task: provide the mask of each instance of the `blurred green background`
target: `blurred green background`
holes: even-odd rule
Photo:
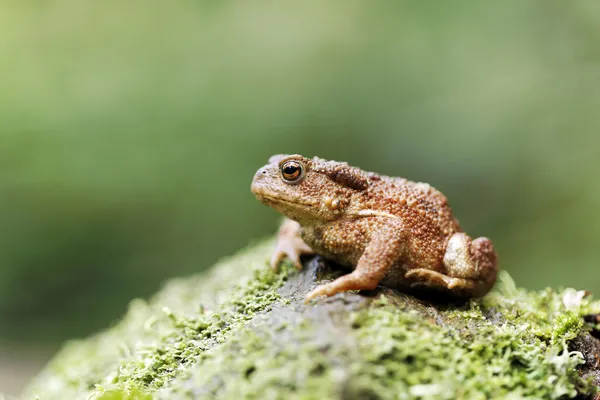
[[[130,298],[151,296],[167,278],[199,272],[252,241],[275,232],[279,216],[255,200],[248,189],[254,172],[274,153],[295,153],[347,161],[362,168],[430,183],[446,193],[464,229],[474,236],[487,235],[495,241],[503,267],[524,287],[573,286],[600,292],[600,2],[547,1],[455,2],[316,0],[290,1],[118,0],[2,0],[0,12],[0,391],[13,392],[64,339],[89,335],[122,315]]]

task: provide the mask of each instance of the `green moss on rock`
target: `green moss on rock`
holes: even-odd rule
[[[217,265],[209,273],[170,282],[149,302],[135,300],[123,320],[105,332],[88,339],[69,343],[30,385],[26,393],[26,398],[126,400],[207,398],[222,399],[442,399],[531,398],[557,399],[591,396],[600,380],[595,362],[600,364],[600,342],[589,334],[597,320],[583,317],[600,313],[600,303],[572,289],[532,292],[517,288],[507,274],[503,274],[494,291],[482,300],[459,304],[427,301],[385,288],[366,293],[347,293],[305,305],[303,297],[317,282],[334,278],[344,272],[316,257],[310,260],[300,274],[288,266],[279,273],[272,272],[265,264],[272,242],[264,242]]]

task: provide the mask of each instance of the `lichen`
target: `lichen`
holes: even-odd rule
[[[264,399],[401,399],[570,398],[596,390],[579,374],[584,356],[570,347],[570,342],[593,327],[582,317],[600,312],[600,303],[571,289],[534,292],[517,288],[507,274],[502,274],[494,291],[483,299],[462,304],[431,303],[385,288],[366,294],[347,293],[305,306],[302,301],[304,294],[322,277],[331,278],[342,272],[324,271],[320,261],[314,261],[300,274],[288,266],[279,273],[272,272],[265,264],[272,243],[266,241],[214,267],[210,273],[173,281],[149,302],[135,300],[123,320],[107,331],[89,339],[68,344],[31,385],[26,393],[26,398],[59,399],[146,400],[151,398]]]

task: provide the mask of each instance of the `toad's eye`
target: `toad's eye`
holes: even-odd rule
[[[304,171],[303,166],[300,162],[296,161],[286,161],[281,167],[281,173],[284,180],[289,183],[296,183],[300,181],[304,175]]]

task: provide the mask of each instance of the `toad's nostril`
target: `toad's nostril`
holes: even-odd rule
[[[266,170],[262,170],[261,173],[264,175],[267,173]]]

